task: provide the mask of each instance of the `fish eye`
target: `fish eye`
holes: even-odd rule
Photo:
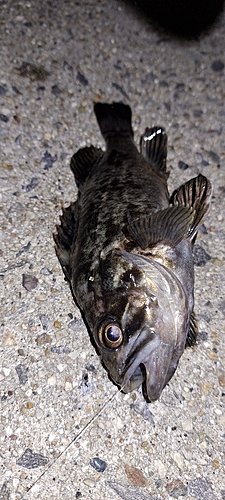
[[[109,322],[105,322],[100,326],[98,334],[100,342],[104,347],[108,347],[109,348],[114,349],[118,348],[121,344],[123,340],[123,335],[122,331],[120,327],[117,323],[112,321],[107,321]]]

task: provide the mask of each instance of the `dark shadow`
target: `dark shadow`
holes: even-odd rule
[[[156,29],[163,28],[163,30],[178,37],[187,38],[195,38],[205,31],[210,29],[219,17],[224,7],[224,0],[124,0],[125,3],[130,6],[134,11],[142,13],[145,17],[151,21]]]

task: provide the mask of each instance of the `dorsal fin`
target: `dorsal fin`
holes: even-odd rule
[[[162,127],[154,127],[150,128],[146,128],[145,133],[141,136],[140,143],[140,149],[142,154],[151,165],[154,169],[156,171],[162,175],[167,179],[169,174],[166,171],[167,147],[167,135],[165,131]]]
[[[210,181],[206,177],[200,174],[198,176],[190,180],[181,186],[173,192],[170,199],[170,203],[177,207],[177,205],[182,206],[191,207],[194,211],[194,217],[191,228],[190,235],[190,239],[193,241],[196,235],[198,228],[199,224],[201,223],[203,218],[209,210],[211,194],[212,189]]]
[[[100,161],[104,153],[101,149],[93,146],[85,147],[77,151],[73,156],[70,163],[70,166],[75,178],[76,183],[79,189],[83,185],[90,172],[95,164]]]

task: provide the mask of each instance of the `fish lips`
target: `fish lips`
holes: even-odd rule
[[[170,368],[171,361],[173,354],[173,345],[169,344],[163,343],[155,332],[151,331],[150,340],[149,337],[149,332],[144,328],[138,338],[138,347],[134,349],[129,359],[126,360],[126,367],[122,373],[120,379],[119,384],[125,393],[131,392],[142,384],[143,384],[143,391],[144,395],[149,402],[157,400],[167,382],[167,375]]]

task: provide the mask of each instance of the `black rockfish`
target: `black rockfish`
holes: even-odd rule
[[[194,300],[193,295],[194,275],[192,250],[198,227],[208,210],[211,191],[210,182],[201,174],[182,185],[170,196],[168,192],[166,167],[167,145],[167,135],[162,127],[147,128],[141,137],[139,153],[133,141],[130,107],[121,103],[106,104],[96,103],[94,109],[99,126],[106,143],[106,152],[92,146],[81,149],[72,157],[71,166],[78,189],[78,199],[64,210],[55,236],[56,252],[66,277],[102,360],[112,380],[126,392],[130,392],[141,384],[147,401],[156,400],[174,373],[186,344],[194,343],[197,335],[197,327],[193,311]]]

